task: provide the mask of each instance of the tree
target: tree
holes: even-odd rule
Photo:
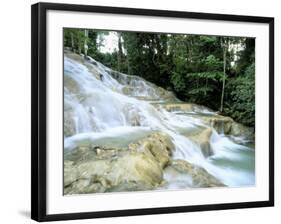
[[[255,69],[254,70],[255,59],[255,39],[242,37],[223,37],[202,35],[180,34],[149,33],[137,32],[117,32],[77,29],[64,29],[64,46],[75,52],[83,53],[92,57],[114,70],[132,75],[139,76],[159,86],[173,91],[180,100],[204,105],[231,117],[242,123],[253,126],[255,113],[254,85]],[[105,36],[110,34],[117,34],[117,44],[115,52],[108,52],[104,53],[100,50],[104,43],[103,40]]]
[[[84,52],[85,58],[87,56],[88,46],[88,30],[85,29],[84,32]]]
[[[118,67],[118,71],[121,71],[121,65],[123,56],[123,52],[121,38],[121,33],[119,32],[117,33],[118,39],[118,51],[117,55]]]
[[[69,46],[74,52],[78,52],[80,55],[83,51],[85,54],[85,45],[87,42],[87,36],[85,35],[86,33],[84,29],[76,29],[70,28],[64,30],[64,44],[65,46]]]
[[[99,59],[98,54],[98,46],[97,44],[98,32],[96,32],[93,30],[89,30],[88,33],[88,40],[87,45],[88,43],[88,49],[87,54],[92,57],[97,59],[97,60]]]
[[[221,44],[223,53],[223,71],[222,88],[221,95],[220,108],[220,112],[224,111],[223,110],[224,96],[225,89],[226,73],[226,60],[227,52],[229,48],[229,40],[226,36],[226,38],[222,38],[221,40]]]
[[[226,109],[225,108],[225,113],[230,116],[237,121],[249,126],[255,126],[255,63],[253,63],[245,69],[245,73],[237,78],[233,78],[229,81],[229,85],[228,89],[230,90],[230,96],[231,96]]]

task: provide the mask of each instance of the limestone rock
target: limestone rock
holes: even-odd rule
[[[254,133],[254,128],[244,126],[244,125],[234,122],[231,127],[230,133],[228,134],[235,136],[235,137],[239,136],[243,136],[243,138],[249,141],[254,141],[255,131]]]
[[[177,102],[179,103],[170,103],[160,104],[163,108],[170,112],[177,111],[185,113],[194,112],[204,113],[205,112],[212,112],[209,108],[195,104],[191,103],[183,103]]]
[[[219,115],[216,115],[212,116],[203,116],[201,117],[206,124],[211,126],[211,127],[215,128],[218,133],[220,133],[229,134],[231,130],[231,127],[234,122],[232,118],[224,116]]]
[[[64,136],[66,137],[71,136],[76,133],[75,129],[75,125],[74,114],[71,110],[66,111],[65,109],[64,114]]]
[[[154,189],[162,183],[163,179],[163,169],[169,162],[174,146],[169,136],[162,133],[154,133],[136,142],[129,145],[127,149],[123,148],[106,148],[90,145],[81,145],[65,155],[64,170],[64,193],[67,194],[94,193],[98,192],[119,191],[133,191]]]
[[[156,160],[144,153],[130,153],[113,159],[93,160],[76,164],[68,161],[65,162],[64,173],[64,178],[65,194],[93,193],[111,191],[117,191],[146,190],[155,188],[162,182],[163,176],[162,170]]]
[[[210,138],[212,134],[212,130],[211,128],[207,128],[202,131],[197,133],[194,135],[189,136],[189,139],[200,146],[200,148],[204,156],[207,157],[213,155],[213,151],[210,142]]]
[[[76,181],[77,177],[77,173],[75,169],[73,169],[73,162],[71,161],[65,161],[64,164],[64,186],[68,186],[74,182]]]
[[[129,149],[134,150],[141,151],[154,157],[155,160],[159,163],[161,167],[165,167],[168,163],[173,150],[174,150],[174,146],[169,136],[165,134],[161,133],[154,133],[145,138],[141,140],[136,144],[133,144],[129,145]]]
[[[190,175],[192,178],[193,186],[196,187],[221,187],[225,186],[222,182],[215,177],[208,173],[204,168],[196,166],[184,160],[172,160],[170,166],[179,172],[182,173]]]
[[[237,137],[242,137],[246,140],[250,141],[254,141],[254,128],[247,127],[234,121],[232,118],[225,116],[217,115],[213,115],[215,116],[201,116],[202,120],[208,125],[209,125],[215,129],[219,133],[223,133],[226,135],[231,135]]]
[[[70,92],[74,94],[79,94],[80,90],[80,88],[78,84],[71,76],[65,75],[64,76],[64,88],[65,88]]]

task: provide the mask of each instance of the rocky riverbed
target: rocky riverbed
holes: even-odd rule
[[[91,58],[82,56],[66,51],[64,59],[64,194],[98,193],[128,191],[175,189],[201,188],[208,187],[245,186],[255,184],[254,141],[254,130],[237,123],[231,118],[220,115],[203,106],[182,102],[175,97],[173,93],[165,90],[136,76],[129,76],[112,70]]]

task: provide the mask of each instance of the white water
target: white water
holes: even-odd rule
[[[225,136],[218,134],[214,129],[210,140],[211,146],[214,152],[213,156],[207,158],[203,156],[199,146],[194,143],[186,137],[180,134],[179,130],[195,130],[199,127],[207,128],[200,119],[191,116],[174,113],[166,111],[163,107],[156,107],[150,104],[149,101],[165,102],[166,100],[162,93],[158,91],[157,87],[141,78],[118,73],[118,79],[113,78],[112,71],[108,68],[93,59],[87,62],[81,63],[66,56],[64,58],[64,77],[65,81],[64,92],[64,106],[66,111],[71,111],[75,126],[75,134],[64,139],[65,151],[70,150],[82,142],[89,141],[93,142],[101,140],[110,142],[113,138],[128,141],[134,137],[143,137],[146,133],[150,133],[154,131],[162,131],[170,135],[176,147],[173,157],[176,159],[183,159],[206,169],[209,173],[213,175],[229,186],[234,186],[253,185],[255,181],[254,167],[247,167],[248,163],[254,163],[254,154],[252,149],[235,143]],[[165,175],[165,177],[170,184],[169,188],[182,188],[184,184],[186,187],[190,186],[190,177],[180,176],[176,178]],[[212,112],[204,108],[198,112],[209,114],[211,117]]]

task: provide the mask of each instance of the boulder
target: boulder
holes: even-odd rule
[[[133,89],[133,88],[128,86],[124,86],[122,89],[123,94],[131,96],[129,95],[132,95]]]
[[[202,131],[199,132],[195,132],[195,134],[187,137],[196,144],[200,146],[201,151],[205,157],[207,157],[213,155],[213,151],[210,142],[210,138],[212,134],[212,128],[207,128]]]
[[[204,123],[214,128],[219,133],[229,134],[231,130],[231,127],[234,122],[232,118],[224,116],[218,115],[214,115],[210,116],[201,116],[202,119]]]
[[[81,90],[79,85],[72,77],[68,75],[64,75],[64,88],[66,88],[70,93],[75,94],[79,94]]]
[[[165,100],[172,101],[176,102],[179,101],[176,97],[172,91],[169,91],[161,87],[157,87],[157,89],[155,85],[154,88],[156,91],[157,95],[161,96],[159,97]]]
[[[159,163],[160,167],[165,167],[168,163],[172,154],[172,152],[174,149],[174,145],[168,135],[161,133],[154,133],[145,138],[141,140],[136,144],[130,144],[129,147],[130,150],[142,152],[151,156]]]
[[[66,137],[74,135],[76,132],[74,116],[73,112],[70,110],[66,111],[65,109],[64,114],[64,136]]]
[[[243,125],[236,122],[231,118],[226,116],[217,115],[213,115],[211,116],[200,116],[205,123],[205,124],[209,125],[215,129],[219,133],[223,133],[226,135],[231,135],[237,137],[241,137],[245,140],[250,141],[254,141],[254,135],[255,137],[254,128],[248,127]]]
[[[70,152],[65,154],[64,171],[64,194],[73,194],[90,193],[116,191],[133,191],[154,189],[162,183],[163,179],[163,169],[169,162],[174,146],[169,136],[162,133],[155,133],[149,135],[138,141],[130,143],[127,148],[108,148],[96,146],[90,144],[78,146]]]
[[[64,164],[64,186],[68,186],[70,185],[77,180],[77,172],[74,168],[73,170],[73,162],[71,161],[65,161]]]
[[[212,175],[207,172],[204,168],[194,165],[184,160],[172,160],[169,166],[176,170],[177,172],[191,176],[192,180],[192,186],[195,187],[221,187],[226,186],[218,179]]]
[[[93,193],[111,191],[128,191],[147,190],[155,188],[162,182],[163,176],[162,170],[157,161],[150,156],[143,153],[136,153],[132,152],[112,159],[92,160],[76,164],[69,161],[65,161],[64,166],[64,184],[65,194],[70,194]]]
[[[233,123],[231,127],[231,129],[229,133],[229,134],[234,136],[237,137],[242,136],[243,138],[244,139],[253,142],[255,138],[255,133],[254,128],[248,127],[238,123],[234,122]]]

